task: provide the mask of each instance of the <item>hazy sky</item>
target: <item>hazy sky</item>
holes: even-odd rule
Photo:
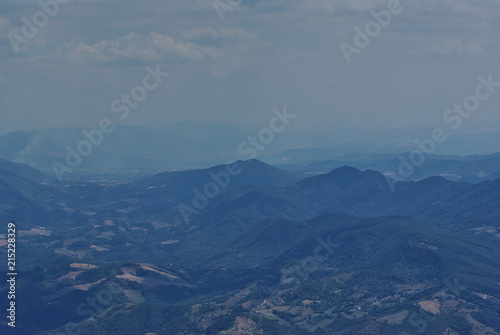
[[[348,64],[339,46],[342,41],[354,45],[355,27],[363,28],[374,19],[369,11],[386,9],[391,1],[347,0],[343,1],[295,0],[232,1],[232,11],[225,11],[222,22],[211,0],[60,0],[59,11],[45,22],[39,2],[34,0],[0,0],[0,134],[11,131],[41,127],[96,126],[103,117],[116,117],[110,106],[118,98],[142,83],[148,65],[171,74],[120,123],[159,127],[185,120],[264,125],[270,120],[272,108],[286,106],[290,112],[300,115],[294,127],[359,125],[377,128],[417,125],[440,125],[445,110],[474,92],[478,76],[491,74],[500,82],[500,2],[496,0],[401,0],[400,13],[392,15],[391,22],[372,38],[370,44],[352,56],[352,62]],[[500,90],[473,115],[473,121],[500,121]],[[26,21],[33,23],[34,15],[41,27],[37,33],[18,44],[20,52],[14,53],[8,33],[23,37],[22,28]],[[228,0],[217,0],[229,9]],[[56,0],[41,0],[46,4]]]

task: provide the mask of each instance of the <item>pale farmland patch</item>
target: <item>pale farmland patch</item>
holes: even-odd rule
[[[438,301],[436,300],[431,300],[433,301],[428,300],[426,301],[422,301],[418,303],[421,308],[426,311],[432,314],[436,315],[440,313],[440,307],[441,307]]]
[[[384,323],[392,325],[401,325],[406,318],[408,316],[409,312],[408,310],[404,310],[404,311],[394,314],[383,317],[380,318],[376,320],[377,322]]]

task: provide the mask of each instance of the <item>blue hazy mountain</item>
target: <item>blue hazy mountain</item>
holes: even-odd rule
[[[182,122],[163,129],[153,129],[135,126],[117,126],[110,134],[103,134],[102,139],[94,134],[92,149],[89,155],[81,155],[81,161],[68,177],[84,180],[80,175],[87,176],[126,173],[130,175],[148,175],[167,170],[182,169],[204,168],[231,161],[251,158],[243,148],[251,148],[249,143],[240,147],[250,136],[257,137],[262,127],[206,122]],[[325,166],[308,166],[304,172],[326,172],[341,165],[349,165],[364,169],[371,168],[381,171],[397,169],[399,162],[396,155],[418,149],[413,141],[429,134],[433,129],[417,128],[409,130],[401,129],[387,132],[349,131],[313,132],[292,130],[277,134],[274,140],[261,151],[257,149],[258,158],[272,164],[289,165],[287,169],[295,166],[304,167],[311,163],[332,160]],[[72,128],[51,128],[31,131],[21,131],[0,136],[0,157],[32,166],[48,174],[54,175],[53,163],[67,164],[68,153],[72,151],[78,153],[78,146],[84,141],[88,142],[92,129]],[[498,134],[462,134],[451,136],[445,144],[438,147],[436,161],[428,164],[415,174],[414,178],[418,179],[426,176],[447,173],[452,177],[455,172],[462,177],[467,177],[480,174],[483,167],[489,171],[491,167],[489,163],[484,161],[472,166],[466,172],[455,165],[447,165],[439,160],[448,160],[442,154],[457,154],[462,155],[470,152],[465,146],[485,147],[475,153],[490,154],[500,150],[497,145],[499,138]]]
[[[15,217],[18,229],[23,280],[19,282],[20,319],[30,318],[30,326],[22,329],[25,334],[49,334],[62,331],[67,322],[76,322],[81,334],[153,333],[162,334],[218,334],[244,323],[260,331],[265,329],[277,334],[309,334],[313,325],[317,334],[356,333],[367,327],[378,334],[413,330],[411,322],[387,323],[401,313],[420,313],[420,309],[439,308],[430,333],[441,333],[449,328],[459,334],[469,334],[475,322],[500,332],[499,290],[500,218],[500,179],[473,184],[453,181],[437,176],[417,181],[392,181],[376,170],[342,166],[326,173],[305,178],[257,160],[237,161],[238,174],[234,165],[219,165],[204,169],[164,172],[135,181],[109,184],[98,182],[57,183],[33,181],[44,176],[29,167],[4,161],[0,170],[0,216],[5,222]],[[83,311],[81,303],[89,296],[101,296],[112,287],[119,288],[105,308]],[[187,223],[180,209],[183,204],[196,210]],[[206,195],[206,185],[219,185],[219,192],[213,196]],[[302,318],[309,310],[314,312],[314,318]],[[476,161],[472,156],[464,161]]]

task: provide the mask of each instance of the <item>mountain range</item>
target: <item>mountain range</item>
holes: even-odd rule
[[[30,326],[20,329],[25,334],[59,334],[66,327],[77,327],[81,334],[284,334],[396,334],[400,332],[438,334],[500,333],[500,225],[500,179],[482,181],[478,183],[458,182],[435,176],[415,181],[394,181],[376,170],[342,166],[322,174],[309,176],[280,169],[258,160],[238,161],[205,169],[164,172],[133,181],[116,183],[74,181],[61,183],[28,166],[4,160],[0,163],[1,221],[15,220],[18,231],[18,267],[21,274],[18,287],[19,318],[31,318]],[[87,302],[94,297],[100,302],[91,309]],[[183,208],[192,208],[187,220]],[[476,161],[470,157],[461,160],[467,163]],[[2,286],[0,294],[7,294]]]
[[[10,133],[0,136],[0,157],[36,168],[51,176],[55,175],[54,164],[67,165],[67,154],[82,148],[82,141],[93,141],[91,154],[84,156],[65,178],[72,180],[87,181],[97,176],[103,179],[125,180],[136,179],[168,170],[181,170],[205,168],[226,162],[252,158],[238,148],[241,144],[260,132],[263,128],[255,126],[206,122],[182,122],[163,129],[153,129],[136,126],[118,126],[102,137],[88,135],[94,130],[79,128],[54,128]],[[407,129],[398,129],[376,132],[365,130],[331,129],[323,131],[301,131],[290,129],[276,136],[271,143],[259,149],[257,158],[270,164],[304,173],[324,173],[341,166],[348,165],[363,169],[372,168],[387,174],[398,170],[399,156],[420,148],[413,142],[427,138],[433,129],[428,127],[414,127]],[[427,162],[413,174],[410,179],[418,179],[441,174],[454,178],[482,178],[500,169],[494,158],[488,156],[500,151],[500,133],[464,133],[451,134],[446,142],[436,147],[435,155],[428,157]],[[473,152],[485,156],[461,158],[455,155],[467,155]],[[470,158],[469,165],[464,162]]]

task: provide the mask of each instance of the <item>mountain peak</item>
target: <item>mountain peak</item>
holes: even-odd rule
[[[250,159],[248,160],[240,160],[236,161],[239,165],[245,167],[245,166],[250,167],[266,167],[278,169],[278,168],[275,167],[260,160],[256,159]]]
[[[452,183],[449,180],[441,176],[430,176],[432,177],[428,177],[417,182],[419,183],[423,183],[435,185],[439,184],[443,184]]]
[[[327,175],[343,178],[351,178],[357,176],[358,176],[363,172],[351,166],[343,166],[338,168],[331,171],[332,172],[327,173]]]

